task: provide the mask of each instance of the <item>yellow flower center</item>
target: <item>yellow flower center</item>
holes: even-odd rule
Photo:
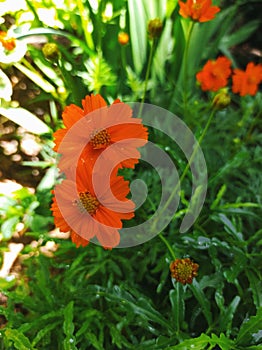
[[[79,195],[79,199],[75,200],[72,205],[76,205],[82,214],[83,213],[87,211],[90,215],[94,215],[96,211],[100,204],[96,197],[92,196],[89,191],[85,192],[80,192]]]
[[[106,148],[109,144],[110,146],[111,139],[110,135],[106,129],[104,129],[100,131],[95,131],[91,134],[91,138],[90,143],[92,145],[93,149],[97,149]]]
[[[189,258],[184,258],[186,259],[177,259],[171,263],[170,267],[171,275],[174,278],[179,282],[183,284],[189,283],[193,283],[192,282],[193,277],[197,276],[198,266],[198,264],[192,262]]]

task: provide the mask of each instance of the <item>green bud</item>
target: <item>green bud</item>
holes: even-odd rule
[[[58,47],[57,44],[53,43],[47,43],[43,46],[42,51],[46,59],[53,61],[57,61],[58,60],[60,56],[60,52]]]
[[[163,27],[163,25],[162,21],[158,18],[152,20],[150,20],[148,24],[148,32],[151,39],[157,38],[161,36],[162,31]]]
[[[212,104],[214,108],[219,109],[223,109],[227,107],[231,102],[231,98],[226,88],[225,89],[221,89],[219,93],[214,97],[213,102]]]

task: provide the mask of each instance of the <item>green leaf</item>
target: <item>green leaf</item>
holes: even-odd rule
[[[44,176],[38,185],[37,190],[38,191],[44,191],[48,189],[52,189],[55,183],[58,173],[57,167],[55,166],[51,166],[46,172]],[[50,163],[49,164],[50,166]]]
[[[174,321],[174,329],[178,331],[180,330],[180,326],[184,320],[185,306],[183,295],[183,288],[180,283],[176,283],[175,288],[169,292],[169,296],[172,307],[172,313]]]
[[[111,86],[115,85],[116,81],[116,77],[114,73],[112,72],[111,68],[102,56],[102,55],[99,54],[98,56],[90,58],[85,64],[87,72],[79,72],[78,75],[82,77],[85,83],[87,84],[90,91],[94,91],[98,93],[99,93],[103,85],[104,86]]]
[[[131,40],[132,54],[135,70],[137,74],[140,74],[146,59],[147,49],[147,35],[146,31],[147,25],[146,16],[143,4],[143,1],[139,0],[128,0],[128,6],[130,21],[130,28]]]
[[[172,347],[172,346],[167,349],[174,350],[188,350],[192,348],[192,349],[197,350],[204,350],[207,345],[209,344],[210,339],[211,338],[203,333],[202,333],[200,337],[186,340],[181,343],[177,345]]]
[[[17,330],[13,329],[6,329],[5,334],[6,338],[9,340],[13,341],[15,348],[19,350],[36,350],[31,344],[30,340],[21,332]]]
[[[74,302],[72,301],[68,303],[64,310],[64,317],[63,330],[66,337],[64,340],[64,350],[77,350],[76,345],[75,347],[76,340],[74,334],[74,325],[73,320],[74,314],[73,316],[74,306]]]
[[[16,108],[4,108],[0,107],[0,114],[1,114],[5,117],[11,120],[15,123],[21,126],[28,131],[35,134],[42,134],[50,132],[48,126],[33,114],[25,109],[20,107]]]
[[[221,315],[221,321],[220,330],[227,331],[227,330],[231,330],[232,322],[233,318],[240,301],[241,300],[239,296],[235,296],[235,297],[230,304],[224,311]]]
[[[104,295],[113,301],[116,301],[125,307],[130,309],[134,313],[138,315],[146,320],[150,322],[154,322],[161,325],[167,329],[173,332],[173,328],[167,320],[156,310],[150,305],[148,299],[141,297],[136,299],[129,293],[123,290],[121,290],[119,286],[114,286],[114,288],[108,292],[99,292]]]
[[[23,38],[30,36],[41,35],[56,35],[66,37],[89,54],[90,56],[94,54],[94,52],[89,49],[83,40],[79,39],[73,35],[61,30],[55,30],[55,29],[39,27],[40,28],[34,28],[25,33],[16,35],[17,40],[18,39]]]
[[[197,283],[196,279],[193,279],[193,282],[190,286],[190,288],[201,307],[202,309],[202,311],[206,319],[209,326],[211,325],[212,321],[211,306],[210,302],[200,287],[198,281]]]
[[[213,334],[211,336],[210,344],[212,347],[213,348],[217,346],[218,344],[221,349],[222,350],[230,350],[234,349],[234,342],[226,337],[223,333],[221,333],[219,339],[217,335]]]
[[[244,322],[241,327],[239,331],[238,335],[236,339],[236,344],[241,346],[250,345],[250,341],[252,340],[252,334],[253,334],[261,330],[262,330],[262,308],[261,306],[255,316],[251,316],[249,320]]]
[[[14,232],[14,230],[16,226],[19,222],[20,220],[19,216],[16,216],[12,217],[3,222],[3,223],[1,226],[1,232],[3,236],[4,239],[7,240],[11,238]]]
[[[56,95],[56,90],[54,86],[52,85],[46,80],[38,73],[34,72],[26,67],[19,63],[17,63],[13,65],[24,74],[38,86],[43,90],[48,93],[51,93],[54,97],[58,97]]]
[[[233,46],[239,45],[241,43],[245,42],[251,35],[253,33],[256,31],[260,24],[260,20],[255,20],[251,21],[245,25],[241,26],[241,28],[237,31],[230,35],[224,36],[220,43],[221,48],[229,48]]]
[[[58,321],[47,325],[42,329],[40,329],[35,337],[32,342],[33,347],[34,346],[44,337],[54,329],[58,327],[61,323],[62,322]]]
[[[254,272],[250,270],[246,270],[246,274],[248,278],[250,285],[254,303],[257,309],[261,307],[262,307],[262,282],[260,276]]]
[[[87,332],[86,335],[86,337],[88,340],[92,345],[95,349],[100,350],[104,350],[104,349],[97,338],[96,335],[91,332]]]

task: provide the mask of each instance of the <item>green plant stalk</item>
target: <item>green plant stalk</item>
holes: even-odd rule
[[[125,46],[121,46],[121,56],[122,66],[124,70],[125,72],[126,70],[127,63],[126,60],[126,48]]]
[[[168,249],[174,261],[176,258],[176,257],[175,253],[173,249],[169,243],[166,239],[162,234],[161,232],[159,235],[158,235],[160,239],[161,239]]]
[[[212,111],[210,115],[206,125],[191,156],[181,176],[180,180],[176,185],[175,187],[160,213],[159,216],[162,216],[169,205],[173,199],[177,192],[178,188],[182,182],[185,178],[191,165],[196,153],[204,138],[206,134],[214,116],[216,111],[215,109],[212,109]]]
[[[139,110],[138,116],[140,116],[142,111],[143,105],[145,100],[147,89],[150,73],[151,68],[153,59],[153,56],[155,44],[155,39],[153,39],[152,44],[150,50],[150,52],[147,66],[145,80],[144,85],[144,89],[143,93]]]
[[[188,77],[188,68],[187,70],[188,64],[188,57],[189,47],[193,30],[195,22],[191,21],[189,27],[186,41],[186,45],[184,53],[183,64],[183,71],[184,89],[184,108],[186,111],[187,105],[188,100],[187,102],[188,90],[187,92],[188,87],[187,83]]]
[[[34,16],[34,20],[37,22],[37,26],[43,27],[43,23],[40,19],[37,12],[34,7],[31,3],[31,1],[27,0],[26,1],[26,3],[28,7],[32,12]]]
[[[81,20],[82,26],[84,33],[86,43],[89,48],[93,51],[95,47],[94,46],[93,40],[91,35],[88,31],[88,21],[87,17],[85,13],[85,9],[82,0],[76,0],[77,5],[79,12]]]

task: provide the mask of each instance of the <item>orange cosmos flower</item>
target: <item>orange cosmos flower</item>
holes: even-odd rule
[[[228,81],[228,79],[231,73],[231,61],[227,58],[222,56],[217,58],[216,60],[208,60],[201,71],[196,75],[197,80],[200,82],[202,90],[205,91],[209,90],[210,91],[216,91],[226,86]]]
[[[54,150],[62,155],[59,165],[60,170],[67,172],[71,165],[74,158],[74,165],[81,158],[87,161],[91,169],[101,155],[106,163],[109,161],[115,166],[133,168],[140,158],[140,154],[137,148],[143,146],[147,141],[148,134],[146,129],[141,123],[141,119],[136,118],[132,118],[132,109],[127,105],[117,100],[109,107],[100,95],[85,96],[87,97],[82,101],[83,109],[73,104],[67,107],[63,113],[63,120],[66,128],[54,132],[55,144]],[[104,152],[108,147],[111,152]]]
[[[170,269],[172,278],[174,278],[179,282],[185,285],[186,284],[191,284],[194,277],[196,277],[199,266],[198,264],[194,263],[189,258],[186,258],[182,259],[177,259],[170,264]]]
[[[76,176],[75,181],[68,179],[63,180],[62,183],[55,187],[53,202],[51,208],[54,218],[55,225],[63,232],[71,231],[71,239],[77,246],[81,245],[85,247],[92,238],[96,237],[102,246],[106,248],[112,248],[118,245],[120,241],[119,229],[122,229],[122,219],[131,219],[134,215],[133,211],[135,207],[134,203],[126,198],[129,191],[129,182],[124,180],[123,177],[114,175],[108,178],[107,182],[102,173],[93,174],[93,178],[95,177],[94,183],[85,162],[79,162],[76,172]]]
[[[186,18],[190,17],[193,21],[200,22],[205,22],[209,21],[213,19],[216,13],[220,12],[220,8],[216,6],[212,6],[212,1],[210,0],[187,0],[186,4],[185,2],[179,1],[179,4],[180,8],[179,13],[182,17]]]
[[[262,81],[262,65],[260,64],[256,65],[252,62],[250,62],[247,66],[245,71],[238,69],[234,69],[233,73],[234,73],[233,77],[232,78],[233,81],[232,90],[234,93],[239,93],[241,97],[249,94],[250,95],[254,95],[257,93],[259,85]]]
[[[6,50],[11,51],[16,47],[16,45],[15,38],[12,38],[8,37],[7,33],[3,31],[0,31],[0,41],[2,45]]]

